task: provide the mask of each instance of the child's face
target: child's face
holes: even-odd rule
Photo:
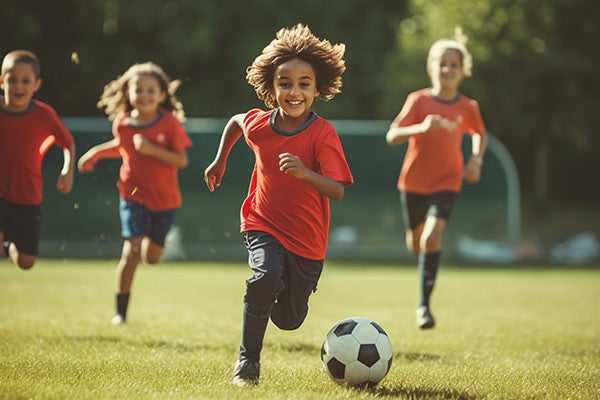
[[[307,118],[315,97],[319,95],[317,88],[316,76],[314,70],[310,64],[304,61],[297,59],[293,59],[280,65],[275,69],[273,86],[274,90],[274,97],[284,117],[296,119],[302,119]]]
[[[464,75],[461,55],[459,51],[452,49],[445,49],[438,59],[434,59],[429,68],[431,79],[434,87],[438,87],[451,90],[457,90],[460,83]]]
[[[154,118],[161,103],[165,101],[166,97],[166,92],[162,91],[160,84],[156,77],[148,74],[143,74],[132,77],[128,84],[128,91],[127,93],[128,99],[133,109],[136,110],[136,117],[145,118],[143,117]]]
[[[32,99],[34,94],[39,88],[42,80],[36,77],[34,69],[30,64],[23,62],[17,62],[7,69],[2,77],[2,87],[4,91],[4,100],[2,105],[6,110],[14,112],[21,112],[27,109]]]

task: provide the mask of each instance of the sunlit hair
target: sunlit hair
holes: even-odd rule
[[[14,50],[7,54],[4,58],[2,63],[1,72],[2,76],[17,63],[24,63],[28,64],[33,68],[36,79],[39,79],[41,75],[40,67],[40,63],[38,58],[33,52],[26,50]]]
[[[167,96],[159,106],[172,112],[179,121],[185,121],[185,115],[182,103],[176,98],[175,93],[181,84],[181,80],[171,80],[161,67],[152,62],[133,64],[126,72],[119,76],[114,80],[105,85],[104,90],[97,104],[97,108],[103,109],[111,121],[120,113],[133,111],[133,108],[127,97],[127,92],[132,78],[142,75],[149,75],[155,78],[159,83],[161,91],[166,92]]]
[[[440,59],[444,51],[449,49],[458,51],[461,57],[463,72],[465,76],[471,76],[472,72],[472,57],[466,47],[468,39],[463,33],[461,27],[456,27],[455,30],[453,39],[441,39],[433,43],[429,51],[427,62],[428,67]]]
[[[332,99],[339,92],[342,85],[342,75],[346,69],[344,60],[345,44],[332,44],[326,39],[321,40],[314,35],[308,27],[302,24],[298,24],[291,28],[283,28],[278,31],[275,38],[264,48],[262,52],[247,69],[246,79],[254,88],[259,99],[263,101],[268,108],[276,108],[276,101],[273,95],[274,89],[274,71],[279,65],[294,59],[298,59],[309,63],[315,72],[317,89],[319,93],[318,98],[325,101]]]

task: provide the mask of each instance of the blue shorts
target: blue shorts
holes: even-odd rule
[[[4,236],[4,240],[14,243],[20,253],[36,256],[39,254],[40,227],[41,225],[41,211],[39,206],[35,205],[26,205],[13,203],[0,197],[0,230]]]
[[[244,299],[245,307],[256,315],[269,315],[274,324],[284,330],[298,329],[308,314],[308,301],[311,294],[317,290],[317,284],[323,268],[323,260],[313,260],[304,258],[287,251],[274,236],[262,231],[249,231],[244,233],[244,240],[249,256],[249,265],[255,275],[246,281],[246,293]]]
[[[402,210],[406,228],[415,229],[419,224],[424,223],[427,217],[432,216],[445,220],[449,220],[456,194],[453,192],[438,192],[428,195],[423,195],[412,193],[400,192]]]
[[[164,246],[165,240],[168,233],[175,220],[176,209],[163,211],[152,211],[142,204],[126,200],[121,198],[119,207],[121,223],[121,234],[124,239],[129,239],[133,237],[148,236],[154,243]]]

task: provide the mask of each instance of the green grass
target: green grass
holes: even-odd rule
[[[0,399],[201,399],[360,399],[383,398],[424,399],[600,399],[600,323],[597,309],[600,298],[600,270],[587,269],[467,268],[443,266],[432,302],[439,326],[431,331],[419,331],[414,324],[414,307],[417,297],[416,272],[413,267],[398,268],[386,265],[352,265],[328,262],[317,293],[311,299],[309,316],[300,330],[284,333],[269,325],[263,354],[260,386],[240,389],[229,384],[239,342],[243,290],[248,271],[244,263],[164,263],[155,267],[141,266],[135,280],[127,326],[111,326],[116,261],[40,260],[32,270],[24,273],[5,261],[0,261]],[[319,356],[321,343],[330,326],[348,316],[364,316],[376,320],[387,330],[394,348],[394,361],[389,375],[373,389],[359,390],[337,386],[323,371]]]

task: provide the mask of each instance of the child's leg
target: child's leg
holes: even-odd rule
[[[1,241],[4,254],[16,265],[22,269],[26,270],[32,268],[36,260],[39,249],[39,244],[41,220],[41,214],[39,206],[22,205],[8,202],[6,199],[0,199],[0,228],[2,239]]]
[[[163,247],[147,237],[142,240],[141,247],[141,254],[143,261],[147,264],[155,264],[159,262],[162,256],[163,251]]]
[[[37,257],[33,255],[20,252],[15,243],[11,242],[7,246],[8,257],[12,260],[15,265],[24,270],[31,269],[33,267]]]
[[[310,295],[316,291],[318,282],[323,268],[323,260],[311,260],[303,258],[293,254],[289,254],[287,262],[285,266],[283,279],[285,287],[277,296],[277,300],[273,307],[271,314],[271,319],[276,326],[283,330],[294,330],[300,327],[307,315],[308,311],[308,303]]]
[[[431,313],[430,306],[430,298],[434,288],[440,263],[442,244],[442,236],[451,212],[455,196],[455,193],[449,192],[439,192],[425,198],[429,204],[419,243],[420,248],[419,259],[419,271],[420,293],[419,305],[416,311],[417,317],[417,324],[423,329],[433,328],[435,325],[435,321]]]
[[[147,211],[149,224],[146,230],[147,236],[143,239],[141,255],[144,262],[148,264],[155,264],[159,262],[162,256],[167,235],[175,220],[176,210],[159,211]]]
[[[287,252],[273,236],[263,232],[251,231],[244,234],[245,244],[249,254],[249,265],[255,274],[246,281],[246,292],[244,298],[244,303],[242,329],[242,338],[239,356],[240,360],[249,360],[253,362],[259,362],[266,328],[277,293],[283,289],[282,277],[283,273],[283,265],[286,258]]]
[[[141,259],[141,247],[142,237],[132,237],[134,238],[125,239],[123,244],[122,253],[117,268],[117,293],[129,293],[131,289],[133,278],[137,267]]]
[[[133,278],[137,267],[141,259],[141,247],[142,237],[135,237],[124,240],[122,252],[117,268],[117,287],[115,297],[115,303],[116,313],[112,323],[116,324],[125,322],[126,318]]]
[[[434,288],[439,267],[441,251],[441,238],[443,229],[446,221],[432,216],[427,218],[421,237],[420,251],[418,261],[420,299],[416,311],[416,323],[422,329],[432,329],[435,325],[435,320],[431,312],[430,305],[430,298]]]

